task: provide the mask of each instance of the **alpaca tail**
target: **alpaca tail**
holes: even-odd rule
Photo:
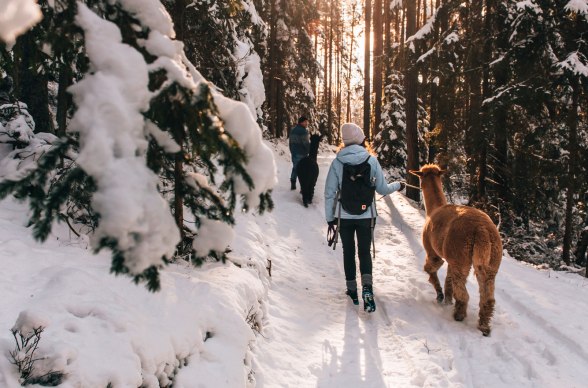
[[[491,257],[492,248],[492,244],[490,236],[487,230],[483,228],[478,228],[475,233],[472,256],[472,261],[475,272],[485,276],[486,270],[489,266]]]

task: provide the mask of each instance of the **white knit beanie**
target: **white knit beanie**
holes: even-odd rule
[[[342,138],[344,145],[347,146],[355,144],[361,144],[365,138],[365,136],[361,128],[355,124],[351,123],[346,123],[341,126]]]

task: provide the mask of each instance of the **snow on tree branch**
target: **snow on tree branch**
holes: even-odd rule
[[[93,72],[69,89],[78,108],[71,122],[70,130],[80,134],[80,153],[77,162],[96,182],[98,188],[92,200],[93,207],[100,216],[100,223],[93,238],[95,247],[104,239],[114,239],[118,241],[118,249],[125,253],[125,263],[131,274],[139,274],[152,266],[161,266],[163,257],[171,258],[179,241],[179,233],[167,203],[157,191],[157,176],[146,166],[145,153],[148,145],[144,132],[145,123],[142,113],[148,109],[150,101],[148,68],[141,54],[131,47],[122,43],[121,33],[116,25],[100,18],[83,4],[78,3],[77,23],[85,30],[86,50]]]
[[[0,0],[0,39],[10,45],[14,44],[16,38],[41,20],[42,14],[39,5],[33,0]]]
[[[588,1],[586,0],[570,0],[566,6],[563,8],[568,11],[577,13],[582,15],[588,19]]]
[[[563,61],[558,64],[558,66],[565,70],[569,71],[576,75],[582,76],[588,78],[588,68],[586,58],[582,54],[577,52],[573,52]]]

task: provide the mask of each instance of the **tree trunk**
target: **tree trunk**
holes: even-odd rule
[[[364,133],[367,139],[371,140],[370,121],[371,123],[371,95],[370,86],[371,76],[370,72],[371,64],[370,56],[371,50],[370,51],[371,39],[371,0],[365,0],[365,29],[364,33],[365,37],[364,70]]]
[[[466,135],[466,151],[468,159],[468,171],[470,175],[470,190],[471,198],[475,201],[481,201],[485,196],[486,169],[485,150],[485,142],[481,119],[482,101],[482,80],[483,72],[482,67],[483,43],[483,39],[480,39],[480,32],[483,31],[482,16],[483,1],[474,0],[470,3],[468,16],[469,22],[469,39],[467,39],[469,45],[467,67],[469,70],[466,76],[469,93],[469,104],[468,121]]]
[[[578,159],[577,150],[578,152],[578,115],[579,95],[580,89],[578,76],[574,75],[571,81],[572,93],[572,104],[568,116],[569,140],[569,155],[567,173],[567,187],[566,210],[565,228],[563,245],[562,258],[566,265],[570,265],[570,255],[573,231],[573,218],[574,196],[576,193],[576,180],[575,175],[577,172],[576,164]]]
[[[182,242],[185,236],[183,212],[184,178],[183,170],[184,156],[183,146],[184,140],[184,127],[178,127],[174,129],[174,139],[180,147],[180,151],[175,155],[174,166],[174,217],[179,230]],[[185,30],[185,18],[186,0],[176,0],[173,18],[177,40],[184,41],[186,37]]]
[[[48,77],[43,73],[39,72],[38,66],[43,61],[39,57],[39,51],[34,33],[31,31],[19,37],[14,49],[16,59],[18,63],[18,76],[14,78],[16,82],[15,89],[17,99],[27,104],[28,110],[35,122],[35,133],[44,132],[54,133],[55,131],[53,120],[49,107]]]
[[[59,77],[59,83],[57,99],[57,113],[56,111],[57,127],[56,134],[59,136],[65,136],[66,132],[68,110],[71,102],[71,98],[66,89],[72,84],[72,74],[70,64],[67,63],[60,66]]]
[[[270,0],[270,14],[269,27],[270,31],[269,36],[269,53],[268,58],[269,67],[268,78],[268,109],[269,113],[268,128],[270,133],[275,137],[277,137],[277,98],[278,100],[277,91],[277,54],[277,19],[276,0]]]
[[[406,121],[407,151],[407,181],[410,185],[418,187],[419,183],[417,177],[409,173],[408,170],[419,170],[419,164],[417,114],[417,81],[417,70],[414,64],[414,59],[415,55],[409,50],[405,50],[405,85],[406,103],[405,101]],[[415,8],[416,4],[412,1],[406,1],[406,36],[411,37],[416,31],[416,12]],[[419,190],[407,186],[406,192],[408,197],[416,201],[420,201],[420,195]]]
[[[347,110],[346,121],[350,123],[352,119],[351,108],[351,83],[352,73],[354,45],[355,38],[354,34],[355,26],[355,21],[356,3],[353,3],[352,10],[351,31],[350,40],[349,61],[348,66],[349,66],[348,70],[347,85]]]
[[[509,203],[509,181],[508,177],[511,176],[511,164],[508,160],[508,128],[507,124],[508,114],[507,107],[503,104],[501,104],[493,110],[491,124],[494,134],[494,157],[490,159],[493,160],[493,180],[495,183],[495,188],[499,201],[503,203]],[[493,33],[497,34],[496,45],[492,51],[508,51],[510,47],[508,40],[508,32],[504,31],[502,24],[503,17],[507,16],[497,8],[497,0],[490,0],[488,3],[488,10],[489,14],[492,19],[492,25]],[[506,86],[508,79],[508,64],[504,61],[500,61],[493,66],[494,90],[497,90]]]
[[[333,28],[334,19],[333,14],[333,6],[332,2],[329,6],[329,23],[328,46],[328,77],[326,81],[327,83],[327,101],[326,105],[327,113],[327,137],[330,144],[333,144],[333,108],[332,104],[333,92],[332,88],[333,80],[333,37],[334,33]]]
[[[373,85],[375,97],[374,106],[375,119],[372,138],[379,134],[382,111],[382,93],[383,87],[382,83],[383,69],[383,35],[382,12],[382,0],[375,0],[374,3],[373,13],[374,31],[374,62]]]

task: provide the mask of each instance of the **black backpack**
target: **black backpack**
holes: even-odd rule
[[[370,155],[366,160],[357,165],[343,164],[343,174],[341,188],[339,198],[342,208],[348,213],[352,215],[360,215],[366,212],[373,201],[375,192],[375,184],[371,180],[371,167],[369,163]]]

